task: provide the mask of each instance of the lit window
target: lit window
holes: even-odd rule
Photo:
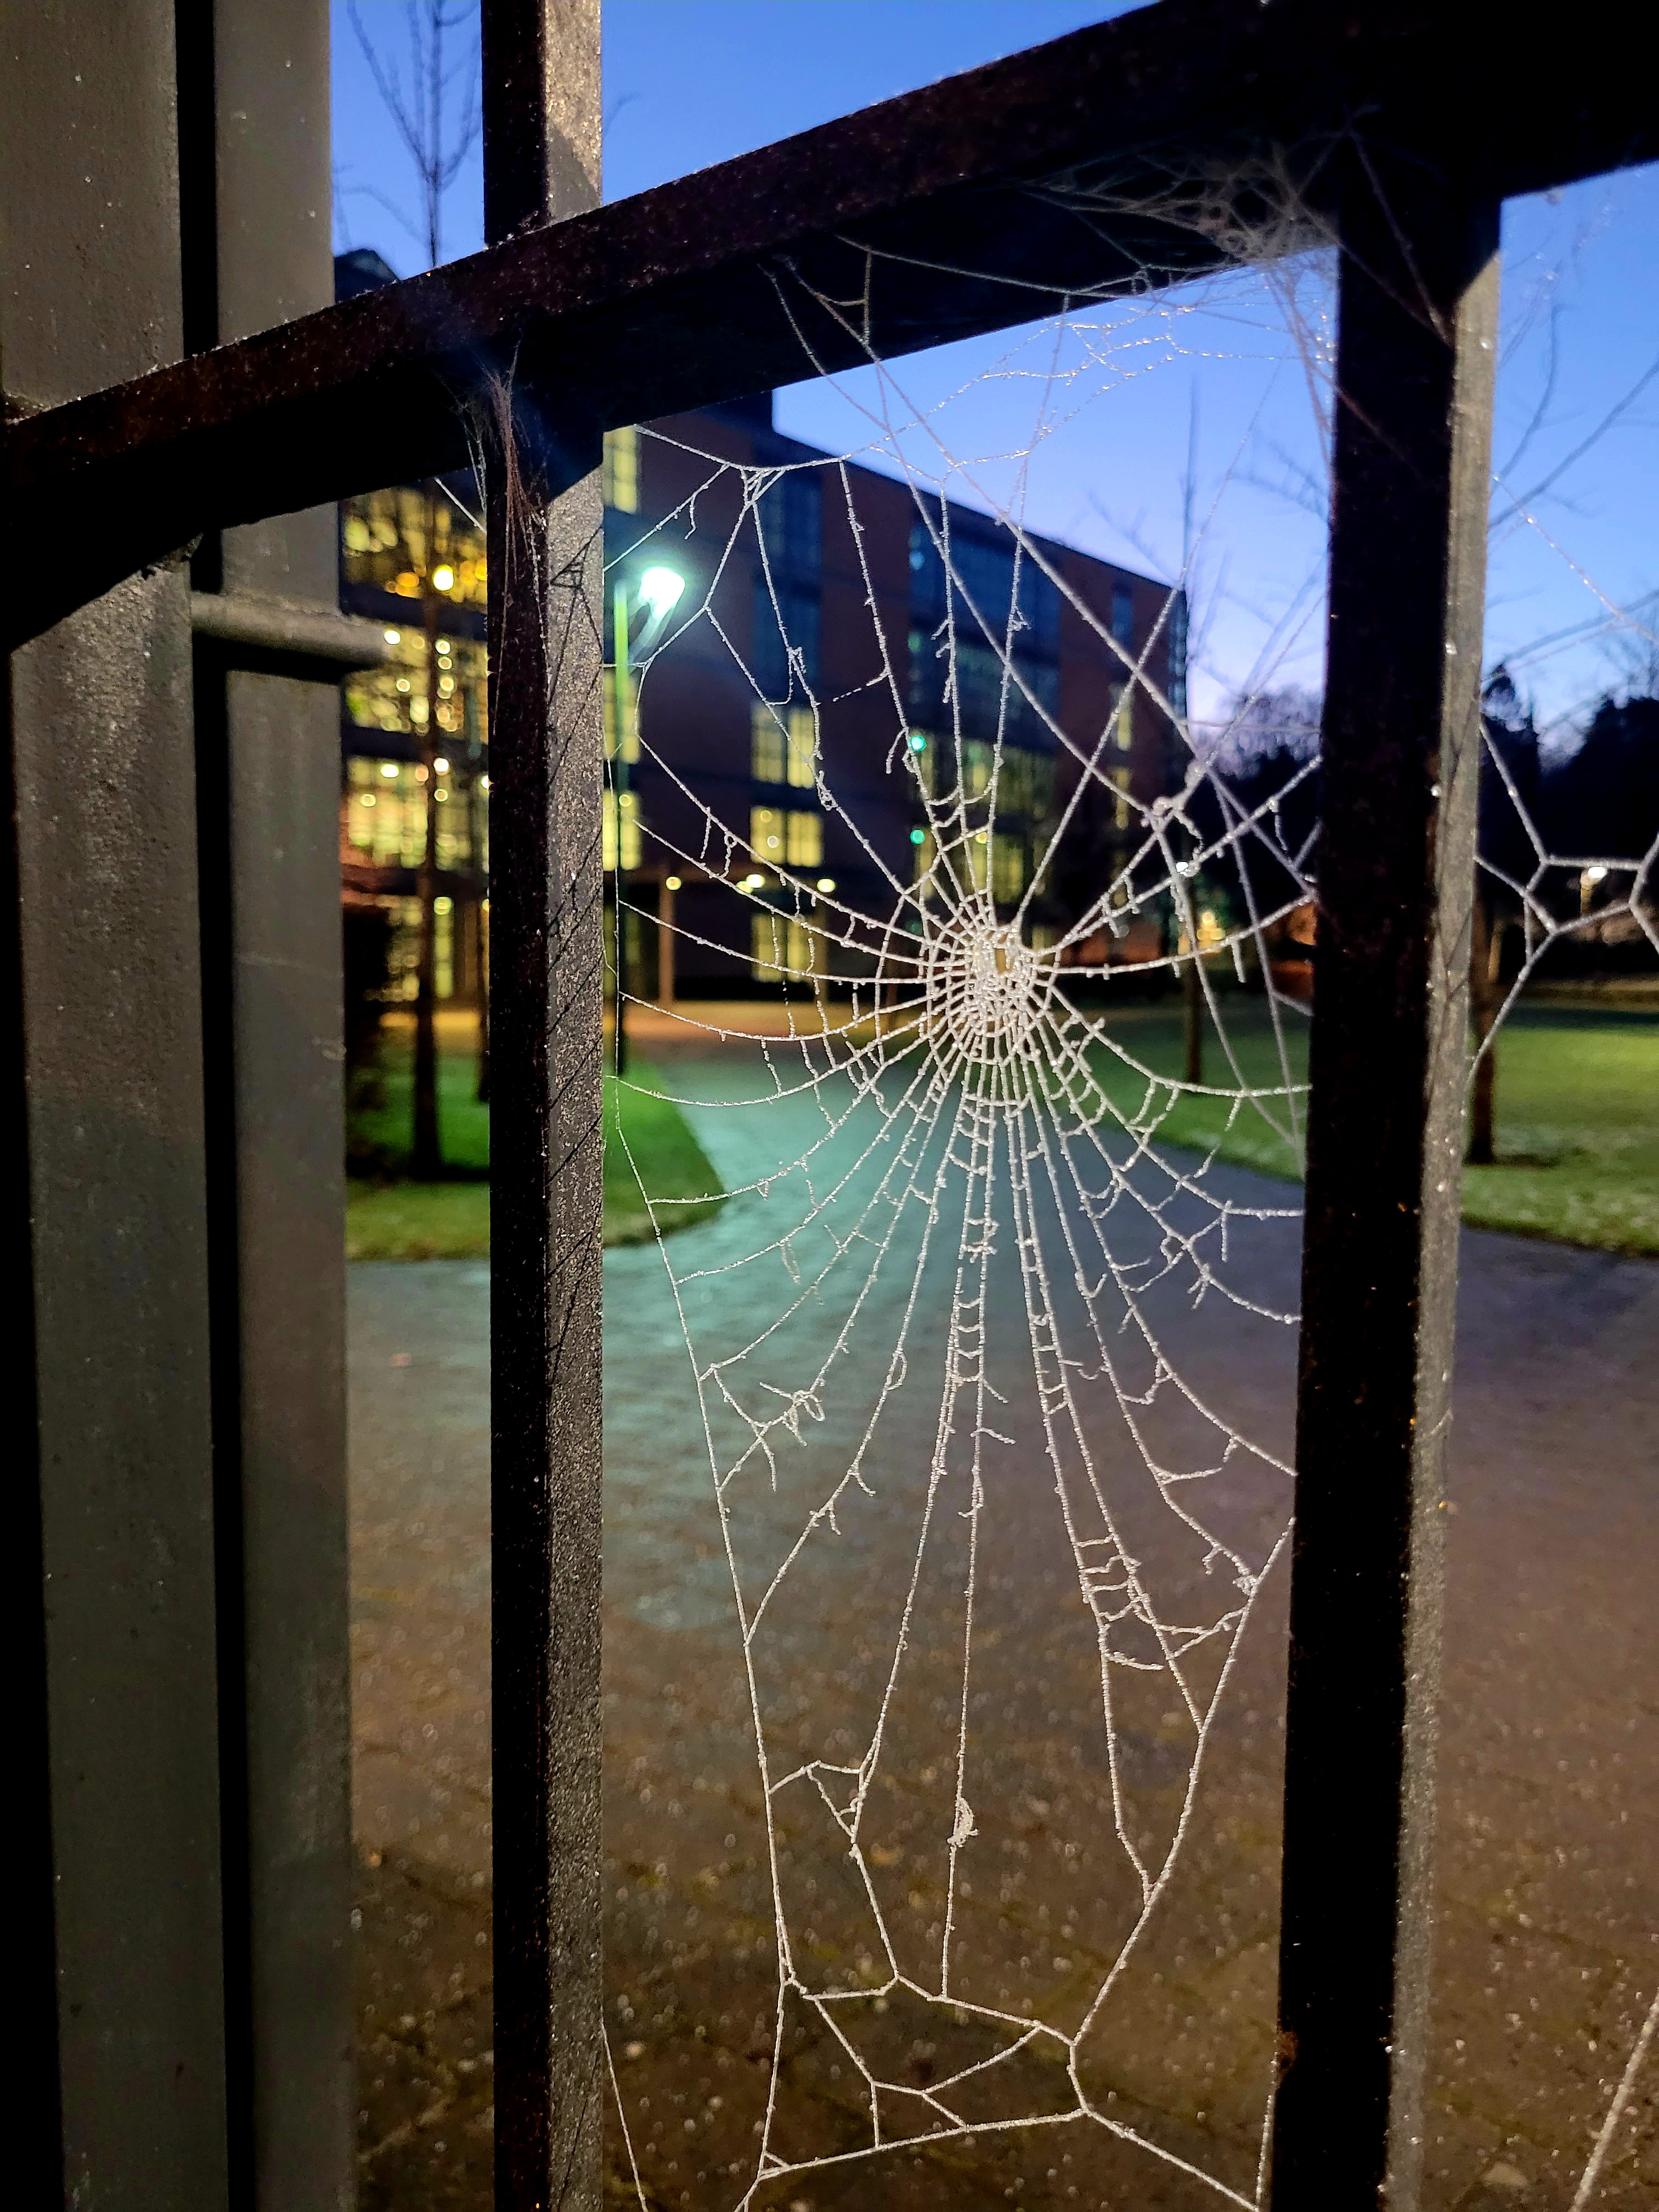
[[[640,746],[637,680],[630,675],[624,682],[623,693],[625,703],[621,735],[620,757],[627,763],[635,763],[640,759]],[[618,757],[617,696],[617,671],[609,665],[603,671],[605,738],[606,758],[614,759]]]
[[[769,806],[757,806],[750,809],[750,846],[757,860],[769,860],[776,865],[783,860],[785,847],[785,817],[781,810]]]
[[[786,738],[775,710],[758,700],[751,706],[751,774],[756,781],[776,785],[784,781]]]
[[[638,510],[638,430],[626,427],[606,433],[603,441],[602,495],[605,505],[623,512],[633,514]]]
[[[821,817],[815,812],[791,811],[786,817],[785,859],[791,867],[811,869],[820,866],[823,859],[823,825]]]
[[[1129,769],[1122,768],[1111,771],[1111,781],[1115,788],[1114,812],[1115,826],[1119,829],[1127,828],[1130,817],[1130,805],[1129,794],[1131,775]]]
[[[638,794],[631,792],[619,794],[609,790],[604,793],[602,826],[602,866],[606,872],[635,870],[641,865],[642,843]],[[617,825],[621,823],[620,853],[618,849]]]
[[[1017,901],[1024,890],[1025,880],[1025,851],[1023,839],[998,833],[993,842],[992,890],[996,900],[1006,902]]]
[[[380,765],[380,774],[384,780],[395,780],[398,774],[398,764],[392,761],[382,761]]]
[[[809,980],[815,969],[813,934],[799,919],[763,910],[751,915],[751,965],[756,980]]]
[[[1114,738],[1118,750],[1127,751],[1133,747],[1133,692],[1131,687],[1126,686],[1119,690],[1115,699],[1113,711]]]
[[[961,747],[961,783],[964,795],[970,799],[981,796],[988,787],[996,750],[992,744],[982,741],[968,740]]]
[[[817,743],[817,734],[814,714],[810,708],[790,708],[787,716],[787,742],[785,765],[787,783],[797,788],[812,788],[815,783],[814,762]]]

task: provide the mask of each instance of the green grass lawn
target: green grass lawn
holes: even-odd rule
[[[451,1178],[438,1183],[402,1179],[410,1143],[411,1081],[408,1032],[392,1031],[386,1040],[385,1105],[353,1115],[353,1151],[372,1159],[379,1172],[352,1176],[347,1188],[347,1256],[351,1259],[408,1260],[485,1257],[489,1252],[489,1109],[476,1097],[476,1064],[471,1050],[440,1050],[439,1091],[441,1138]],[[607,1245],[647,1241],[654,1234],[640,1183],[653,1201],[689,1200],[666,1208],[664,1228],[687,1226],[718,1209],[723,1188],[681,1113],[671,1103],[605,1078],[604,1237]],[[648,1085],[656,1079],[652,1070],[635,1060],[631,1069],[635,1082]]]
[[[1659,1255],[1659,1015],[1633,1008],[1524,1004],[1512,1013],[1498,1037],[1497,1082],[1498,1164],[1465,1172],[1464,1218],[1473,1224],[1625,1253]],[[1299,1180],[1302,1167],[1297,1148],[1249,1105],[1231,1114],[1223,1099],[1183,1098],[1158,1124],[1156,1141],[1201,1150],[1272,1175]],[[1220,1003],[1239,1071],[1235,1076],[1212,1027],[1206,1039],[1206,1080],[1277,1087],[1284,1079],[1264,1001],[1230,994]],[[1178,1006],[1127,1007],[1112,1025],[1125,1051],[1158,1074],[1179,1074],[1182,1065],[1182,1021]],[[1103,1087],[1121,1112],[1139,1113],[1146,1085],[1111,1054],[1100,1051],[1094,1059]],[[1287,1056],[1292,1083],[1306,1081],[1306,1017],[1285,1014]],[[1285,1100],[1273,1099],[1266,1109],[1283,1128],[1290,1116]]]

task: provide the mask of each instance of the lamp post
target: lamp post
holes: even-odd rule
[[[616,830],[614,902],[615,924],[614,1073],[619,1079],[626,1073],[627,1053],[624,1010],[628,966],[627,872],[624,855],[625,802],[629,792],[631,755],[637,748],[637,729],[631,675],[630,604],[628,581],[619,575],[613,588],[615,745],[611,765],[611,782]],[[652,645],[685,590],[685,578],[665,566],[652,565],[639,576],[635,602],[648,617],[639,640],[643,647]]]

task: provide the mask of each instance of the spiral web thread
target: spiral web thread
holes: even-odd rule
[[[1085,2123],[1233,2203],[1258,2204],[1266,2166],[1267,2065],[1260,2156],[1207,2165],[1111,2109],[1080,2057],[1162,1911],[1198,1823],[1206,1753],[1245,1633],[1287,1541],[1291,1468],[1282,1449],[1229,1418],[1179,1346],[1235,1324],[1289,1334],[1296,1313],[1252,1288],[1251,1241],[1299,1210],[1240,1198],[1217,1159],[1220,1137],[1169,1150],[1168,1126],[1198,1109],[1226,1136],[1254,1126],[1300,1152],[1305,1005],[1276,983],[1275,934],[1316,892],[1316,837],[1304,799],[1318,772],[1315,750],[1261,804],[1241,793],[1251,698],[1225,726],[1200,727],[1075,592],[1022,522],[1024,466],[962,462],[946,447],[949,408],[913,405],[899,366],[875,358],[854,396],[868,428],[857,451],[802,464],[843,507],[864,561],[851,462],[872,462],[903,483],[952,586],[933,644],[955,726],[955,773],[930,780],[910,744],[907,692],[865,571],[878,690],[891,714],[883,775],[901,783],[928,839],[921,880],[904,880],[884,859],[815,741],[826,708],[770,570],[758,516],[783,472],[696,453],[702,488],[617,558],[636,567],[657,544],[695,546],[704,580],[641,662],[640,682],[694,629],[711,636],[784,738],[791,702],[811,713],[813,796],[882,876],[884,908],[874,915],[751,846],[747,820],[724,818],[645,738],[641,755],[680,791],[697,831],[682,844],[643,821],[646,861],[720,877],[775,931],[775,968],[815,994],[790,1000],[786,1036],[756,1036],[682,1003],[673,1018],[684,1038],[749,1056],[755,1075],[726,1109],[806,1109],[810,1135],[732,1195],[741,1249],[659,1245],[695,1376],[710,1486],[741,1648],[774,1899],[776,1996],[766,2103],[751,2161],[727,2168],[730,2202],[784,2201],[768,2187],[914,2145]],[[1128,1902],[1107,1971],[1046,2020],[1027,2002],[994,2002],[959,1966],[957,1935],[984,1811],[975,1692],[987,1516],[1010,1448],[1029,1449],[1028,1510],[1055,1518],[1079,1633],[1091,1643],[1114,1844]],[[1203,284],[1105,305],[1078,298],[1016,335],[993,371],[1030,392],[1033,450],[1127,380],[1201,356],[1185,335],[1195,314],[1228,315],[1278,344],[1325,435],[1332,377],[1334,255],[1274,179],[1260,229],[1236,238],[1239,268]],[[888,1421],[936,1382],[927,1470],[916,1470],[909,1574],[894,1595],[876,1694],[859,1741],[795,1758],[770,1720],[769,1635],[883,1484]],[[1031,904],[1078,827],[1085,793],[1109,788],[1110,731],[1069,728],[1031,685],[1019,653],[1019,572],[1041,570],[1176,735],[1176,774],[1158,798],[1110,793],[1133,824],[1123,859],[1073,921],[1034,945]],[[904,1753],[900,1712],[941,1558],[949,1564],[956,1662],[945,1778],[933,1798],[945,1904],[926,1945],[896,1925],[876,1833],[880,1788]],[[1503,1012],[1563,934],[1615,923],[1656,946],[1654,850],[1638,859],[1550,853],[1500,750],[1492,758],[1529,857],[1481,860],[1519,914],[1526,954]],[[875,1936],[855,1978],[817,1970],[779,1847],[779,1808],[817,1803]],[[1019,898],[995,900],[986,866],[1015,717],[1037,718],[1076,773]],[[806,2013],[826,2032],[869,2111],[862,2142],[812,2155],[785,2142],[779,2072],[787,2018]],[[1195,970],[1218,1068],[1196,1085],[1142,1056],[1109,996],[1128,977]],[[790,672],[787,699],[770,698],[720,619],[715,590],[744,537],[760,553]],[[981,2031],[986,2052],[921,2087],[872,2053],[871,2008],[892,2002]],[[1121,1743],[1152,1684],[1179,1746],[1174,1819],[1150,1824]],[[969,501],[1006,533],[1017,581],[1006,611],[977,603],[941,498]],[[984,790],[967,788],[957,674],[963,645],[995,655],[1001,696]],[[1250,689],[1262,694],[1319,620],[1318,580],[1285,595]],[[1263,979],[1266,1044],[1246,1051],[1218,966]],[[723,1323],[725,1286],[765,1269],[779,1288],[763,1327]],[[1081,948],[1124,935],[1158,915],[1166,949],[1132,970]],[[1231,222],[1237,197],[1187,184],[1170,203],[1213,237]],[[1041,2100],[987,2114],[987,2092],[1039,2056],[1049,2086]],[[1239,910],[1218,931],[1199,906],[1201,881],[1243,857],[1272,864],[1234,867]],[[840,1415],[851,1442],[797,1498],[793,1468]],[[1597,869],[1595,910],[1561,917],[1560,882]],[[738,481],[738,520],[723,541],[709,538],[715,487]],[[1205,517],[1165,605],[1156,644],[1205,552]],[[866,301],[811,299],[854,333],[867,326]],[[641,1187],[655,1227],[673,1230],[677,1204]],[[1069,195],[1075,209],[1117,211],[1103,190]],[[746,1542],[753,1514],[770,1517],[772,1550]],[[786,270],[775,278],[787,311],[806,295]],[[927,1316],[944,1311],[943,1347],[928,1348]]]

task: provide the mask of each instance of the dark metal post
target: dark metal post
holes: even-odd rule
[[[492,811],[493,1291],[492,1626],[497,2203],[507,2212],[559,2205],[586,2212],[599,2204],[604,2070],[599,1969],[603,889],[601,867],[602,711],[602,523],[598,425],[552,422],[519,393],[505,402],[488,464]],[[599,172],[599,0],[484,0],[486,230],[493,241],[596,202]]]
[[[196,627],[195,679],[219,1595],[228,2087],[232,2195],[249,2212],[332,2212],[350,2200],[355,2170],[350,1911],[350,1768],[345,1452],[341,951],[338,886],[339,680],[351,643],[316,650],[337,628],[337,513],[330,507],[211,536],[199,550]],[[212,346],[324,306],[330,301],[329,20],[325,0],[187,0],[178,9],[185,334],[190,347]]]
[[[33,1287],[33,1422],[9,1438],[9,1479],[39,1488],[40,1582],[20,1613],[38,1621],[43,1586],[47,1776],[27,1775],[20,1820],[51,1819],[51,1885],[13,1902],[27,1953],[47,1927],[55,1944],[55,1988],[27,1987],[26,2057],[56,2045],[62,2134],[49,2080],[34,2079],[17,2106],[21,2201],[95,2203],[112,2212],[227,2203],[212,1454],[188,577],[177,562],[121,584],[12,656],[9,673],[15,908],[3,919],[20,1001],[7,1066],[27,1153],[7,1163],[31,1200],[21,1288]],[[0,175],[0,362],[9,411],[47,406],[177,358],[181,349],[173,0],[104,0],[94,7],[6,0],[0,15],[14,153]]]
[[[1419,2202],[1430,1955],[1433,1771],[1439,1650],[1442,1474],[1451,1372],[1480,718],[1479,698],[1498,271],[1496,205],[1470,202],[1453,179],[1401,160],[1355,177],[1344,209],[1315,1017],[1312,1036],[1286,1759],[1279,2062],[1272,2174],[1273,2212],[1405,2212]]]

